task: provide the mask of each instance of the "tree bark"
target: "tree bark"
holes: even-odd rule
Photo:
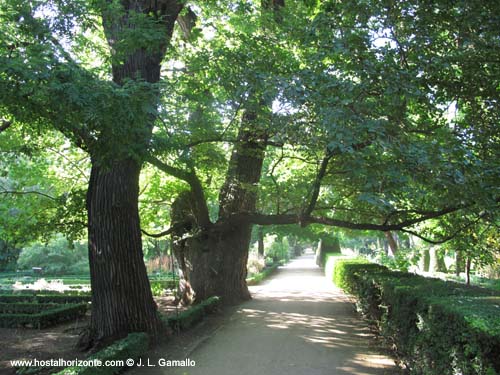
[[[464,271],[465,267],[465,263],[464,259],[463,252],[459,250],[456,250],[455,259],[455,274],[458,278],[459,277],[461,272]]]
[[[439,249],[440,248],[434,246],[429,249],[430,259],[430,264],[429,268],[430,272],[447,272],[446,265],[444,261],[444,258],[443,251]]]
[[[93,163],[87,196],[87,202],[89,233],[89,253],[92,296],[92,311],[88,344],[94,346],[102,346],[114,340],[125,336],[130,332],[148,332],[154,336],[158,335],[160,324],[150,287],[143,258],[138,205],[139,180],[140,166],[135,160],[124,160],[103,168],[96,163]]]
[[[469,286],[470,286],[470,278],[471,266],[472,262],[471,257],[468,256],[466,259],[466,285]]]

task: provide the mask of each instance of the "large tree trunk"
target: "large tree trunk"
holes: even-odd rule
[[[248,290],[246,284],[248,248],[251,232],[251,225],[241,225],[225,228],[222,233],[219,227],[213,226],[203,229],[196,224],[194,199],[191,192],[184,192],[179,195],[172,207],[172,223],[176,229],[173,234],[173,250],[183,276],[180,300],[185,304],[190,304],[193,300],[191,293],[195,293],[194,297],[195,301],[199,302],[211,296],[217,295],[222,297],[225,303],[234,303],[249,298]]]
[[[197,233],[188,239],[183,239],[182,230],[176,234],[178,262],[184,267],[183,271],[186,281],[195,292],[197,302],[215,294],[220,296],[227,305],[250,299],[250,295],[246,283],[248,254],[251,236],[252,224],[245,222],[233,222],[231,216],[235,214],[255,212],[258,189],[268,136],[266,123],[262,123],[264,114],[270,112],[270,103],[265,102],[262,98],[258,99],[256,93],[251,92],[248,94],[258,100],[248,100],[249,105],[243,114],[238,135],[238,140],[232,152],[225,181],[219,193],[219,219],[214,226],[197,226],[197,208],[192,204],[190,209],[193,214],[190,233]],[[273,11],[277,17],[284,4],[284,0],[275,0],[262,2],[262,8]],[[179,222],[179,217],[171,223]],[[197,198],[190,201],[197,202]]]
[[[92,294],[92,315],[88,335],[81,336],[80,345],[99,347],[131,332],[144,331],[157,338],[161,326],[151,291],[143,257],[138,205],[140,164],[139,159],[146,154],[155,117],[149,110],[136,114],[137,119],[127,124],[115,124],[129,131],[119,138],[109,129],[105,127],[90,150],[92,163],[91,175],[87,195],[89,254]],[[121,61],[113,60],[112,70],[114,83],[118,85],[137,80],[153,84],[159,83],[161,63],[172,35],[174,23],[183,5],[176,0],[168,0],[163,2],[137,1],[131,2],[122,0],[122,11],[116,13],[115,4],[108,8],[109,3],[103,3],[103,28],[112,53],[118,55],[123,54]],[[130,35],[129,30],[134,28],[132,13],[142,13],[149,17],[154,17],[154,26],[165,35],[164,40],[148,49],[143,47],[132,48],[128,51],[116,51]],[[158,90],[151,84],[149,97],[143,107],[155,108],[158,103]]]
[[[243,227],[238,227],[231,234],[227,234],[217,240],[214,232],[204,236],[205,240],[209,237],[213,237],[209,241],[211,245],[208,250],[206,243],[198,238],[192,238],[186,241],[184,245],[179,245],[176,254],[177,259],[184,259],[180,263],[186,288],[181,291],[181,298],[184,303],[192,302],[189,295],[192,289],[194,293],[194,301],[200,302],[211,296],[221,296],[225,304],[233,304],[251,298],[246,284],[248,251],[248,231]]]
[[[160,326],[156,306],[152,296],[143,257],[138,206],[140,164],[132,160],[124,160],[103,168],[93,161],[87,197],[89,232],[89,251],[92,297],[92,312],[88,344],[100,346],[118,338],[124,337],[130,332],[144,331],[157,336]]]
[[[180,195],[172,211],[172,224],[189,221],[188,225],[180,228],[174,233],[175,253],[187,283],[194,291],[196,301],[200,301],[210,296],[219,295],[226,304],[233,304],[251,298],[246,284],[248,251],[250,244],[252,225],[245,222],[231,222],[231,215],[243,212],[255,212],[257,196],[257,185],[260,179],[266,141],[265,133],[258,131],[256,113],[247,111],[243,117],[241,128],[238,138],[239,142],[233,150],[225,183],[221,189],[219,200],[220,206],[218,223],[207,228],[197,227],[197,209],[194,204],[195,199],[187,193]],[[189,232],[194,234],[186,239],[185,234]]]

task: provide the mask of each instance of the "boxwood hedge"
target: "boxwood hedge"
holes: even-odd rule
[[[31,314],[38,313],[42,311],[55,308],[60,306],[58,304],[48,303],[49,304],[43,303],[4,303],[0,302],[0,314],[8,314],[6,313],[15,314]]]
[[[252,276],[245,281],[247,281],[247,285],[255,285],[259,283],[268,277],[278,269],[279,265],[280,264],[276,263],[266,268],[265,269],[258,273]]]
[[[359,259],[337,259],[332,265],[333,281],[347,291],[357,296],[359,308],[371,319],[378,324],[382,334],[390,343],[399,358],[413,374],[440,375],[491,375],[500,374],[500,292],[478,287],[468,287],[462,284],[414,275],[414,274],[391,271],[384,267]]]
[[[141,332],[139,333],[131,333],[125,339],[120,340],[90,356],[87,360],[98,360],[102,362],[103,366],[82,367],[68,367],[54,375],[111,375],[121,373],[126,366],[126,360],[131,359],[135,360],[147,353],[149,346],[149,336],[145,333]],[[105,366],[106,361],[112,361],[116,366]]]
[[[190,328],[197,323],[202,320],[205,315],[212,312],[216,310],[220,302],[220,298],[216,296],[207,299],[196,305],[195,305],[184,311],[183,311],[176,315],[165,316],[161,316],[162,321],[168,326],[173,329],[177,331],[181,331],[186,330]]]
[[[37,304],[33,304],[28,308],[28,304],[24,304],[20,307],[11,307],[7,310],[11,310],[25,311],[22,313],[0,313],[0,327],[5,328],[15,328],[20,326],[40,329],[61,323],[66,321],[70,321],[80,317],[84,316],[87,310],[87,303],[82,303],[78,304],[72,304],[56,305],[50,308],[48,308],[46,304],[41,305]],[[28,314],[27,310],[30,310]]]
[[[43,294],[39,295],[27,294],[0,294],[0,303],[24,303],[22,302],[31,303],[54,303],[59,304],[72,303],[72,304],[76,303],[91,302],[91,295],[75,295],[53,294]]]

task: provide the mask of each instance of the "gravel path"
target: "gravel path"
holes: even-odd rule
[[[260,285],[251,287],[254,299],[242,304],[216,324],[215,328],[208,329],[204,336],[195,338],[194,342],[180,342],[176,351],[162,350],[152,353],[150,362],[157,367],[137,367],[131,370],[131,374],[218,375],[327,375],[378,375],[399,373],[392,360],[378,351],[373,336],[365,323],[356,314],[348,297],[330,283],[314,263],[314,255],[308,254],[294,260],[277,272],[272,278]],[[179,360],[187,358],[196,362],[195,367],[166,367],[158,365],[158,359]]]

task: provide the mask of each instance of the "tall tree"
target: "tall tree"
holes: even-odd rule
[[[343,3],[328,1],[309,10],[298,2],[263,21],[267,27],[264,34],[257,16],[258,4],[239,5],[223,11],[229,21],[214,28],[222,37],[215,36],[210,42],[212,50],[204,54],[194,45],[201,67],[185,66],[191,74],[185,85],[190,91],[178,94],[182,100],[204,103],[196,123],[178,131],[189,135],[178,139],[176,163],[175,168],[161,152],[148,160],[163,171],[187,182],[192,192],[183,195],[185,215],[173,215],[186,221],[174,222],[173,227],[189,268],[185,273],[200,298],[214,294],[222,295],[229,302],[248,298],[244,266],[248,250],[247,230],[251,225],[318,224],[355,230],[404,231],[425,237],[426,229],[418,224],[456,212],[480,211],[486,208],[493,214],[498,210],[498,195],[488,171],[498,170],[498,164],[492,156],[495,147],[487,146],[488,152],[480,155],[478,147],[465,140],[473,134],[467,128],[473,122],[476,128],[498,135],[490,125],[499,111],[485,112],[483,120],[450,115],[450,109],[471,74],[454,67],[441,76],[439,67],[449,67],[452,59],[472,70],[470,44],[456,43],[456,36],[475,23],[452,22],[458,33],[447,33],[446,28],[454,17],[463,18],[472,11],[473,19],[486,26],[474,44],[484,54],[485,64],[495,57],[486,51],[498,49],[498,38],[489,16],[462,4],[447,9],[444,4],[357,2]],[[497,95],[494,89],[499,76],[492,66],[478,68],[477,74],[485,79],[469,89],[479,103],[497,106]],[[207,192],[214,189],[212,179],[205,181],[206,168],[220,177],[221,165],[210,165],[205,159],[218,155],[231,145],[232,149],[226,173],[219,181],[217,196]],[[269,102],[283,108],[269,110]],[[445,240],[447,233],[433,239]],[[215,124],[218,117],[226,126]],[[460,114],[468,113],[462,105]],[[431,39],[440,46],[428,44]],[[265,177],[261,178],[262,165]]]
[[[61,131],[77,145],[89,153],[91,160],[91,170],[86,202],[88,217],[89,253],[92,289],[92,316],[88,334],[82,341],[85,345],[101,345],[134,331],[145,331],[157,336],[160,324],[150,289],[143,258],[138,207],[139,177],[143,158],[147,151],[157,112],[161,63],[167,51],[176,19],[182,8],[182,3],[175,1],[126,1],[70,2],[54,0],[50,2],[33,2],[1,1],[2,28],[0,85],[2,89],[1,102],[2,113],[15,122],[30,126],[37,125],[55,128]],[[81,47],[81,30],[91,26],[105,34],[110,70],[105,74],[111,79],[102,79],[74,53]],[[62,42],[66,36],[71,43]]]

